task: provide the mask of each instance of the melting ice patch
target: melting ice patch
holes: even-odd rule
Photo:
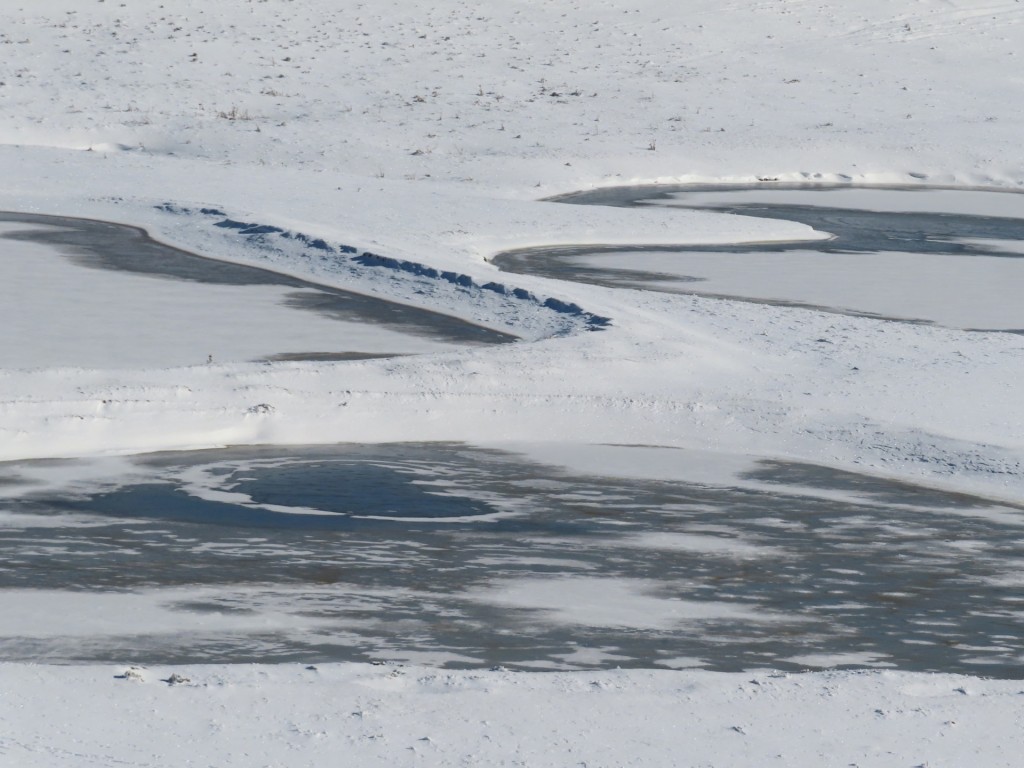
[[[715,601],[698,601],[657,595],[667,586],[650,580],[623,578],[571,577],[510,579],[497,581],[486,587],[465,593],[466,599],[537,612],[548,622],[595,627],[613,627],[654,630],[669,630],[684,624],[714,621],[769,622],[781,618],[753,606]]]
[[[739,559],[787,556],[786,551],[782,548],[758,544],[737,536],[729,535],[722,536],[677,532],[651,531],[622,537],[615,542],[618,546],[633,547],[640,549],[645,549],[695,553]]]
[[[865,652],[850,652],[846,653],[796,655],[782,660],[808,667],[819,668],[836,668],[846,666],[869,667],[893,667],[898,666],[887,661],[888,655]]]

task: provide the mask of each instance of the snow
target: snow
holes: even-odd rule
[[[413,666],[326,665],[308,669],[293,665],[143,668],[123,680],[130,667],[93,666],[60,668],[5,664],[0,671],[6,689],[0,704],[5,759],[22,766],[95,765],[254,765],[311,767],[343,759],[357,765],[704,766],[943,766],[982,765],[998,768],[1019,764],[1021,683],[939,675],[922,676],[896,672],[820,672],[797,675],[758,673],[727,675],[698,671],[615,671],[592,673],[513,673],[501,670],[452,672]],[[111,729],[111,722],[132,725]]]
[[[1024,119],[1016,63],[1024,42],[1024,5],[1006,0],[865,0],[861,2],[560,2],[329,4],[322,0],[110,2],[40,0],[0,10],[0,210],[98,219],[142,227],[158,240],[200,253],[463,318],[525,340],[493,349],[393,338],[378,328],[343,331],[345,349],[425,354],[373,361],[262,363],[252,359],[334,340],[339,327],[306,313],[271,310],[280,297],[193,284],[184,296],[173,284],[72,265],[49,248],[0,238],[0,459],[90,457],[93,476],[66,476],[61,464],[38,469],[37,482],[102,482],[118,472],[115,455],[234,444],[453,440],[507,447],[542,461],[611,474],[757,485],[743,474],[762,457],[805,462],[1002,500],[1011,521],[1024,501],[1024,338],[746,303],[596,286],[502,273],[487,260],[502,250],[562,244],[652,245],[814,240],[828,236],[799,224],[659,206],[626,209],[558,204],[540,199],[573,190],[643,182],[820,182],[936,187],[918,200],[924,210],[1019,216],[1024,174],[1019,148]],[[1012,765],[1020,756],[1018,683],[894,672],[724,675],[676,670],[554,674],[333,666],[314,671],[271,665],[146,670],[144,683],[116,680],[108,667],[0,666],[0,754],[20,765],[324,764],[344,749],[355,763],[668,765]],[[976,259],[944,272],[942,260],[880,255],[868,260],[893,290],[856,309],[965,325],[1017,327],[1019,275],[1010,259]],[[647,628],[702,617],[638,584],[561,577],[553,583],[508,582],[481,596],[512,609]],[[76,594],[1,591],[6,633],[102,631],[127,611],[171,635],[183,626],[175,595],[103,594],[103,611],[66,613]],[[766,276],[719,262],[700,264],[710,288],[780,298]],[[865,260],[842,269],[782,298],[840,304]],[[747,559],[785,555],[696,533],[660,544]],[[892,205],[886,194],[850,188],[818,197],[792,189],[793,200]],[[912,305],[898,287],[917,273],[935,289],[929,306]],[[808,667],[885,664],[884,658],[806,656]],[[160,341],[146,346],[118,335],[128,326]],[[173,687],[157,682],[176,670],[193,682]],[[969,197],[940,187],[985,188]],[[296,621],[284,605],[278,623]]]

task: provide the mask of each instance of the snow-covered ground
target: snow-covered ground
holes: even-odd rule
[[[1024,503],[1024,338],[503,274],[486,260],[501,250],[557,244],[709,244],[822,238],[804,225],[699,211],[582,207],[539,201],[574,189],[640,182],[815,181],[1024,189],[1019,59],[1024,46],[1024,5],[1006,0],[863,0],[859,2],[537,2],[329,3],[324,0],[37,1],[0,10],[0,210],[96,218],[143,227],[155,238],[211,257],[245,263],[454,315],[525,339],[517,344],[358,362],[242,363],[249,351],[206,364],[206,316],[182,304],[175,320],[187,333],[164,361],[149,355],[74,357],[81,349],[49,340],[59,324],[84,325],[7,240],[0,240],[0,298],[6,332],[0,374],[0,459],[98,455],[232,444],[454,440],[509,446],[570,465],[592,463],[596,443],[698,449],[719,479],[749,457],[793,459]],[[0,755],[16,764],[177,764],[191,756],[213,764],[311,765],[341,738],[365,762],[692,765],[1011,764],[1021,711],[1014,684],[885,674],[801,676],[774,683],[769,706],[745,692],[749,676],[625,672],[601,678],[494,673],[446,677],[339,667],[307,684],[304,671],[274,668],[189,670],[199,688],[113,681],[107,668],[42,668],[0,667]],[[132,278],[103,271],[71,278],[56,254],[32,250],[49,282],[92,295],[91,322],[147,313],[122,295]],[[369,705],[343,697],[366,685],[386,688],[385,723],[411,735],[372,740]],[[142,710],[171,713],[180,729],[171,741]],[[614,469],[674,478],[675,461]],[[357,711],[341,735],[312,720]],[[191,740],[212,743],[210,754],[171,752]],[[498,732],[467,724],[483,706]],[[489,679],[515,696],[473,693]],[[140,331],[168,325],[153,313]],[[857,730],[828,730],[839,717]]]
[[[0,715],[4,728],[0,755],[7,764],[21,766],[199,765],[312,767],[327,764],[409,766],[433,765],[600,766],[942,766],[982,765],[997,768],[1020,765],[1021,683],[944,675],[918,676],[894,672],[726,675],[687,671],[522,674],[498,670],[454,672],[402,666],[326,665],[313,669],[284,665],[136,669],[110,666],[53,670],[21,666],[0,666],[4,684]]]

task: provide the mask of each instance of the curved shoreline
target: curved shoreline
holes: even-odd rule
[[[977,332],[1021,333],[1022,322],[998,328],[979,327],[986,323],[963,325],[949,324],[931,319],[821,303],[810,300],[778,298],[732,292],[695,289],[696,285],[712,278],[621,267],[587,265],[579,259],[611,253],[627,255],[647,253],[706,254],[784,254],[790,251],[805,251],[823,254],[876,254],[886,252],[911,255],[976,256],[1013,259],[1024,258],[1024,253],[1013,253],[953,239],[1024,240],[1024,219],[993,215],[934,213],[911,210],[904,212],[836,205],[813,205],[790,202],[730,202],[687,205],[682,199],[670,207],[798,222],[833,235],[826,240],[706,245],[579,245],[545,246],[507,250],[493,256],[490,261],[504,271],[616,288],[632,288],[713,299],[810,310],[903,323],[932,324]],[[630,208],[649,207],[683,193],[804,192],[996,192],[1007,195],[1024,193],[1014,190],[977,188],[784,182],[759,183],[630,185],[577,191],[546,198],[548,202]]]
[[[542,198],[544,202],[572,202],[573,198],[601,196],[611,192],[630,190],[658,191],[668,195],[674,191],[685,192],[715,192],[749,190],[811,191],[866,190],[924,192],[935,191],[986,192],[1024,195],[1024,189],[978,185],[963,186],[950,184],[930,185],[901,184],[897,183],[888,184],[850,181],[784,181],[765,180],[761,181],[737,181],[659,182],[641,182],[623,185],[618,184],[564,192]],[[644,200],[664,199],[647,195]],[[594,201],[584,204],[599,204]]]

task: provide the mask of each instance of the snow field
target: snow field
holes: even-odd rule
[[[394,271],[365,272],[354,288],[499,328],[519,327],[534,343],[374,362],[186,365],[111,361],[103,367],[53,366],[30,327],[11,340],[19,362],[0,361],[0,459],[116,454],[233,444],[446,439],[527,446],[525,452],[602,465],[600,442],[700,449],[721,481],[755,457],[795,459],[1006,499],[1012,516],[1024,498],[1024,339],[737,303],[594,287],[498,273],[485,259],[504,249],[550,244],[713,243],[820,237],[798,225],[695,212],[588,208],[535,201],[562,191],[632,182],[781,180],[1023,187],[1018,60],[1024,47],[1024,5],[1006,0],[864,0],[860,2],[542,2],[326,3],[322,0],[103,2],[38,0],[0,8],[0,209],[108,219],[145,228],[155,237],[202,254],[344,285],[353,277],[330,262],[263,250],[196,215],[174,215],[157,206],[214,207],[232,217],[467,276],[480,285],[494,279],[613,320],[606,332],[562,335],[518,306],[455,291],[433,293]],[[447,765],[1007,766],[1019,763],[1021,712],[1018,682],[892,672],[718,675],[693,671],[538,674],[341,665],[312,670],[272,665],[143,670],[143,682],[114,679],[124,668],[0,665],[0,762],[16,765],[322,765],[328,762]],[[616,471],[673,473],[672,463]],[[853,660],[807,658],[808,667]]]
[[[112,162],[123,152],[194,157],[213,162],[433,182],[507,190],[519,197],[539,197],[534,188],[568,190],[599,183],[824,175],[861,181],[906,180],[911,173],[947,180],[1018,184],[1022,167],[1017,149],[1022,105],[1007,95],[1017,61],[1024,10],[1013,1],[942,0],[798,3],[635,0],[629,4],[519,1],[483,5],[451,0],[425,5],[415,2],[325,4],[320,0],[203,2],[178,0],[161,8],[140,2],[82,4],[73,0],[45,0],[5,12],[0,87],[10,108],[0,120],[0,142],[105,151]]]
[[[828,766],[1016,766],[1020,755],[1021,684],[1016,681],[992,681],[945,675],[839,672],[780,675],[765,673],[726,675],[695,671],[650,671],[524,674],[500,670],[455,672],[408,666],[350,664],[305,668],[293,665],[151,668],[0,666],[5,695],[0,700],[4,758],[23,767],[129,765],[316,766],[340,760],[352,765],[709,766],[821,768]]]

